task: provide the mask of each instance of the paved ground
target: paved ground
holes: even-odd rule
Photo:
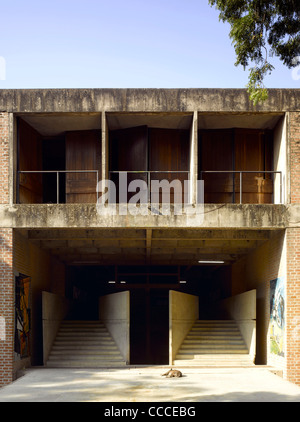
[[[35,368],[26,370],[25,374],[10,385],[0,388],[0,402],[125,402],[281,402],[300,402],[300,387],[289,382],[276,375],[265,368],[222,368],[218,369],[202,368],[180,368],[183,374],[183,378],[166,378],[161,376],[167,367],[157,367],[131,367],[123,369],[65,369]]]

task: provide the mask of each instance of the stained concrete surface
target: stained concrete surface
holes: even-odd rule
[[[166,371],[166,367],[134,367],[110,369],[70,369],[34,368],[26,370],[24,375],[9,385],[4,387],[0,388],[0,402],[142,402],[296,402],[300,402],[300,387],[283,379],[265,367],[245,368],[179,368],[183,374],[183,378],[167,378],[160,375]]]

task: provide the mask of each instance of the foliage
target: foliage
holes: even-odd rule
[[[241,65],[245,68],[251,65],[247,87],[251,99],[255,104],[260,101],[264,101],[268,97],[267,90],[263,83],[265,76],[273,71],[274,67],[270,62],[270,58],[274,55],[278,56],[283,63],[289,68],[298,66],[300,62],[300,0],[209,0],[209,4],[216,7],[220,12],[219,17],[221,21],[230,23],[231,29],[229,34],[234,46],[236,54],[236,66]]]

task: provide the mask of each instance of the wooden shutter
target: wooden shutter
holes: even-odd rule
[[[188,130],[166,129],[152,128],[154,129],[149,129],[149,169],[151,173],[151,179],[160,181],[165,179],[169,182],[174,180],[178,180],[181,182],[182,190],[182,197],[175,201],[182,203],[184,200],[184,194],[188,195],[184,190],[184,180],[188,180],[189,163],[190,157],[189,151],[190,145],[190,136]],[[170,193],[170,202],[174,203],[174,191],[172,189]],[[160,194],[160,202],[162,201],[162,197]],[[153,173],[158,171],[162,173]],[[173,173],[166,173],[169,171]],[[184,173],[179,172],[184,171]]]
[[[38,132],[37,132],[27,123],[20,119],[18,127],[19,147],[19,171],[33,171],[42,170],[42,139]],[[38,173],[21,173],[19,176],[19,202],[24,204],[27,203],[43,203],[42,187],[42,174]]]
[[[110,173],[110,179],[114,181],[117,189],[117,202],[119,202],[118,196],[119,186],[119,176],[118,172],[127,172],[127,188],[132,180],[142,180],[147,182],[147,170],[148,130],[147,126],[137,126],[139,127],[127,128],[118,130],[110,131],[109,138],[110,136],[110,170],[117,173]],[[127,193],[127,198],[128,200],[136,193]],[[142,173],[132,173],[137,171]]]
[[[250,203],[255,204],[272,203],[273,189],[273,182],[271,174],[260,173],[259,171],[272,170],[272,140],[268,133],[259,130],[249,129],[236,129],[235,134],[235,166],[236,170],[251,171],[255,171],[255,173],[244,173],[242,176],[242,203]],[[235,186],[236,192],[236,203],[240,202],[240,175],[236,174]]]
[[[101,135],[99,131],[74,131],[66,133],[66,170],[98,170],[100,179],[101,161]],[[97,178],[96,173],[81,172],[79,173],[66,173],[66,203],[96,203],[97,199]]]
[[[198,178],[201,179],[201,171],[229,171],[229,173],[202,173],[202,177],[204,181],[204,199],[205,203],[233,203],[233,190],[234,176],[230,171],[234,169],[233,154],[233,131],[231,130],[207,130],[199,131],[199,167]]]

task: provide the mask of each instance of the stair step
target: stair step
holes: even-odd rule
[[[63,321],[53,344],[47,363],[47,367],[95,367],[124,366],[126,363],[120,353],[119,349],[104,325],[104,324],[98,321]]]
[[[69,354],[55,355],[51,354],[49,357],[49,361],[54,360],[75,360],[73,359],[80,360],[88,361],[107,360],[111,360],[113,361],[118,360],[122,360],[122,358],[120,354],[115,354],[117,355],[111,354],[94,354],[90,355],[86,354],[81,355],[79,354]]]
[[[79,349],[73,350],[75,349],[70,349],[52,350],[51,352],[51,356],[69,356],[70,354],[83,355],[89,355],[98,356],[107,355],[109,352],[109,356],[116,355],[120,356],[120,352],[116,347],[116,349],[112,349],[108,350],[107,349],[103,350],[95,350],[83,349]]]
[[[74,361],[63,362],[61,361],[52,361],[54,362],[48,361],[47,363],[47,367],[52,368],[103,368],[118,367],[122,367],[126,366],[126,362],[124,361],[117,362],[115,361],[95,361],[90,364],[88,362],[78,361]]]
[[[73,345],[65,344],[54,344],[52,347],[52,351],[67,350],[100,350],[98,349],[107,350],[118,350],[117,346],[113,343],[108,345],[104,344],[98,345],[99,344],[93,345],[91,345],[83,343],[81,344],[71,344]]]
[[[213,344],[209,343],[203,344],[199,343],[199,344],[190,345],[184,346],[186,345],[182,345],[180,349],[183,350],[199,350],[199,351],[203,349],[203,350],[208,349],[226,349],[233,350],[238,349],[245,350],[245,347],[243,343],[235,344],[222,344],[224,343],[218,344]]]
[[[209,321],[198,320],[194,324],[182,343],[177,353],[174,364],[181,365],[220,366],[251,366],[253,363],[249,354],[243,338],[235,321],[225,320],[207,320]]]

